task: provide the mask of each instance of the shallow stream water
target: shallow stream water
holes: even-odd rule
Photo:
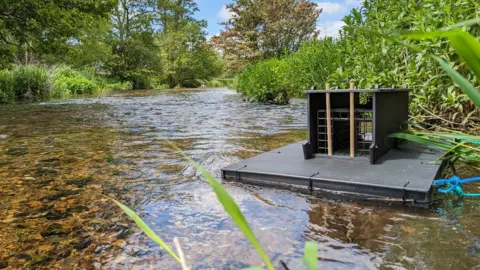
[[[170,244],[175,236],[180,239],[187,260],[193,269],[236,269],[263,264],[256,252],[223,210],[211,189],[194,168],[185,162],[164,143],[163,136],[169,139],[218,177],[222,167],[286,144],[304,139],[306,135],[306,103],[302,100],[294,100],[291,105],[281,106],[246,103],[232,91],[225,89],[208,90],[140,91],[122,92],[99,98],[0,107],[0,269],[180,269],[173,260],[142,233],[106,196],[116,198],[138,212],[158,234]],[[319,263],[322,269],[480,269],[480,200],[440,200],[430,209],[412,209],[380,203],[373,204],[325,199],[285,190],[234,183],[224,183],[241,208],[262,245],[278,269],[282,269],[281,260],[292,269],[305,269],[301,262],[302,250],[306,239],[319,242]],[[480,185],[472,185],[469,191],[480,191]]]

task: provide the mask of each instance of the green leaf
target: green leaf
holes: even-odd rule
[[[223,206],[225,210],[247,238],[255,248],[264,261],[267,266],[268,270],[273,270],[274,268],[270,260],[260,245],[239,207],[234,200],[221,183],[204,168],[185,154],[174,144],[167,140],[167,141],[171,146],[173,148],[181,154],[183,158],[195,166],[198,171],[205,177],[208,183],[216,194],[218,199]]]
[[[306,242],[305,244],[303,260],[304,264],[307,266],[308,270],[317,270],[318,268],[318,244],[314,242]]]
[[[441,37],[448,38],[452,46],[456,50],[457,54],[463,59],[480,80],[480,43],[470,34],[468,32],[455,30],[456,31],[448,31],[426,32],[417,32],[407,33],[403,34],[404,36],[416,39],[420,39],[437,37]]]
[[[475,73],[480,79],[480,46],[477,41],[474,42],[470,39],[474,37],[467,37],[462,34],[458,34],[460,31],[452,31],[457,34],[450,34],[453,32],[443,32],[440,31],[436,32],[432,32],[426,33],[418,32],[404,33],[401,35],[416,39],[438,36],[443,36],[448,37],[458,35],[454,38],[455,42],[455,46],[459,47],[462,50],[456,52],[463,57],[473,56],[473,59],[468,59],[467,63]],[[464,92],[479,109],[480,107],[480,92],[466,79],[456,71],[445,61],[439,57],[434,55],[426,55],[429,57],[437,61],[452,79]],[[403,43],[393,36],[389,36],[382,33],[379,33],[369,29],[361,27],[351,27],[352,29],[356,29],[363,32],[370,33],[375,35],[392,41],[398,44],[400,44],[417,52],[421,52],[421,50],[413,46]],[[461,45],[463,39],[468,44]]]
[[[157,235],[153,231],[134,211],[123,204],[114,199],[110,198],[112,200],[134,221],[141,230],[161,247],[169,253],[177,262],[181,263],[181,261],[179,257],[175,254],[161,238]]]
[[[436,60],[452,79],[464,92],[473,102],[477,107],[478,108],[480,108],[480,92],[466,79],[456,71],[446,62],[442,59],[437,56],[431,55],[428,56]]]
[[[451,25],[447,27],[441,29],[441,30],[446,31],[458,28],[471,26],[473,25],[480,24],[480,19],[472,19],[470,20],[465,21],[455,24]]]

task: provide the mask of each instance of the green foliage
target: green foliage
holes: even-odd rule
[[[177,86],[184,87],[197,87],[201,86],[200,80],[208,80],[221,74],[222,70],[222,64],[219,55],[210,45],[206,44],[205,33],[203,32],[204,22],[194,21],[183,24],[181,28],[177,31],[169,30],[163,33],[159,37],[159,42],[162,48],[162,57],[165,64],[165,78],[163,82],[169,85],[170,89]]]
[[[68,40],[74,40],[79,37],[83,29],[91,28],[96,21],[103,18],[108,18],[110,9],[117,4],[115,0],[87,0],[83,1],[71,0],[54,0],[50,1],[32,0],[25,0],[21,1],[13,0],[2,0],[0,4],[0,48],[4,48],[4,52],[9,56],[5,60],[9,61],[16,59],[25,64],[29,64],[36,58],[41,58],[47,54],[64,54],[68,45]]]
[[[13,77],[11,73],[5,70],[0,70],[0,104],[5,103],[10,103],[14,101],[15,99],[15,83]]]
[[[417,38],[421,39],[435,37],[446,37],[461,58],[470,68],[479,79],[480,77],[480,43],[473,36],[466,32],[455,30],[453,31],[431,32],[422,33],[422,32],[404,34],[406,36],[412,38]],[[453,68],[449,66],[449,64],[439,57],[432,55],[428,55],[433,59],[437,61],[440,65],[460,88],[462,89],[478,108],[480,108],[480,92],[463,77]]]
[[[286,57],[284,61],[290,61],[286,79],[281,85],[288,85],[293,96],[300,91],[308,89],[314,84],[322,90],[325,82],[329,82],[333,88],[347,88],[350,81],[355,80],[358,88],[373,88],[376,84],[388,87],[392,85],[402,86],[406,85],[413,90],[411,98],[411,113],[416,116],[427,113],[437,115],[450,121],[461,123],[470,117],[480,117],[480,114],[475,105],[468,97],[479,92],[473,89],[480,87],[480,81],[472,71],[478,71],[480,67],[467,68],[461,60],[478,62],[473,53],[479,50],[477,38],[480,33],[480,26],[474,24],[474,19],[480,17],[480,2],[468,0],[449,1],[445,0],[412,1],[402,0],[400,1],[363,1],[360,10],[354,9],[343,20],[346,24],[337,40],[331,42],[324,40],[304,44],[299,52]],[[451,67],[446,71],[452,76],[451,70],[464,77],[472,86],[469,91],[462,93],[457,79],[455,84],[445,75],[445,71],[439,64],[440,58],[423,56],[435,55],[443,59],[441,65]],[[249,83],[249,87],[259,87],[258,91],[252,88],[245,92],[245,86],[240,81],[238,86],[241,92],[252,97],[261,96],[263,82],[261,78],[256,78],[252,76],[251,81],[258,79],[257,83]],[[404,33],[408,30],[414,32],[406,34],[421,40],[404,39],[394,42],[374,33]],[[445,29],[451,29],[451,25],[463,21],[469,22],[456,25],[464,31],[445,32]],[[311,55],[301,51],[308,46],[313,53],[316,49],[324,53]],[[452,44],[443,39],[436,37],[446,37]],[[278,84],[270,86],[278,89]],[[368,31],[360,31],[359,27]],[[473,36],[467,35],[468,31]],[[459,45],[464,47],[459,50]],[[411,48],[421,48],[416,50]]]
[[[11,103],[17,100],[44,100],[49,98],[62,99],[68,98],[74,95],[88,95],[105,93],[115,90],[124,90],[133,88],[131,82],[122,82],[111,80],[87,71],[79,71],[64,65],[48,68],[40,66],[25,66],[19,65],[10,70],[0,70],[0,103]]]
[[[240,73],[237,85],[238,92],[252,100],[264,102],[271,101],[278,103],[286,103],[277,97],[282,94],[279,89],[286,89],[289,97],[301,97],[302,91],[308,89],[314,85],[321,88],[329,78],[329,75],[334,72],[340,64],[340,51],[337,45],[333,39],[327,37],[327,39],[306,43],[296,52],[285,58],[261,61],[248,67]]]
[[[67,88],[73,95],[84,94],[92,94],[96,91],[97,87],[94,82],[82,76],[73,76],[71,77],[61,76],[56,80],[61,84],[65,84]]]
[[[471,136],[461,133],[420,132],[414,131],[405,131],[391,134],[390,137],[399,139],[406,140],[425,145],[444,151],[446,153],[440,158],[448,160],[452,162],[460,161],[469,164],[480,164],[480,147],[471,144],[470,142],[480,142],[480,136]]]
[[[403,131],[398,133],[391,134],[390,137],[407,140],[426,145],[428,145],[442,150],[446,153],[441,157],[450,161],[450,162],[461,161],[465,163],[480,164],[480,147],[477,146],[480,141],[480,136],[475,136],[469,135],[459,132],[450,132],[446,133],[432,132]],[[480,78],[480,43],[472,36],[466,32],[455,30],[448,30],[450,31],[420,32],[407,33],[403,36],[420,39],[438,37],[444,37],[448,38],[453,47],[461,58],[465,61],[467,66],[473,71],[477,78]],[[427,55],[432,59],[438,62],[452,79],[466,94],[473,102],[478,110],[480,107],[480,92],[465,78],[440,57],[433,55]],[[411,46],[409,47],[416,52],[421,50]],[[386,37],[397,42],[396,37]],[[466,25],[466,22],[458,24],[459,26]],[[368,32],[371,30],[364,30]]]
[[[232,78],[214,78],[216,79],[206,80],[200,80],[201,84],[205,87],[218,88],[224,87],[231,88],[235,87],[236,83],[236,79]]]
[[[287,71],[289,68],[287,61],[274,58],[256,63],[245,68],[245,70],[238,76],[237,91],[252,101],[267,102],[272,102],[280,104],[284,104],[285,102],[282,89],[286,89],[287,93],[294,91],[291,87],[291,83],[287,79]]]
[[[50,82],[52,85],[52,90],[50,93],[50,97],[55,98],[67,98],[73,95],[88,94],[92,94],[96,92],[98,88],[94,80],[89,78],[83,73],[73,69],[67,66],[61,66],[57,67],[51,68],[50,73]]]
[[[427,55],[437,55],[444,59],[453,69],[466,78],[474,85],[478,87],[478,81],[462,62],[450,44],[444,40],[432,38],[420,40],[402,40],[398,43],[390,41],[372,33],[402,33],[406,31],[421,32],[429,32],[441,28],[445,28],[457,22],[473,19],[480,15],[480,2],[467,0],[450,1],[444,0],[428,0],[419,2],[402,0],[403,1],[364,1],[361,9],[352,11],[344,20],[347,26],[343,31],[339,42],[342,46],[343,63],[337,74],[332,74],[332,87],[346,88],[349,80],[355,79],[359,88],[368,88],[377,84],[385,86],[398,85],[407,85],[413,89],[411,113],[415,115],[422,114],[427,111],[453,121],[462,122],[475,108],[466,95],[454,95],[461,90],[445,75],[444,71],[438,64],[437,59],[423,57]],[[464,29],[476,36],[480,34],[478,26],[464,25]],[[356,27],[368,29],[370,33],[359,31]],[[421,49],[412,51],[411,46]],[[447,101],[450,105],[444,106]],[[451,106],[458,103],[457,107]]]
[[[84,1],[64,0],[54,0],[50,1],[32,0],[18,1],[8,0],[0,3],[0,69],[12,68],[14,64],[32,64],[51,67],[61,65],[67,65],[79,70],[91,69],[108,77],[131,82],[133,88],[140,89],[150,88],[161,83],[167,83],[172,87],[199,87],[198,80],[207,80],[219,76],[222,71],[222,63],[217,53],[206,41],[206,22],[195,18],[194,13],[199,10],[194,0],[168,0],[154,1],[132,0],[88,0]],[[62,98],[77,94],[105,92],[115,88],[127,88],[128,85],[104,85],[98,86],[95,79],[84,74],[72,76],[57,76],[52,82],[50,96]]]
[[[230,73],[236,73],[247,64],[257,60],[272,57],[279,57],[298,50],[301,43],[308,40],[313,40],[318,32],[316,30],[318,18],[321,12],[314,1],[304,0],[260,0],[254,1],[236,0],[226,5],[227,10],[232,14],[231,18],[227,21],[223,23],[225,30],[219,35],[211,38],[216,47],[222,51],[226,62],[226,70]]]
[[[14,88],[15,98],[18,100],[44,100],[48,98],[49,88],[47,73],[45,68],[36,66],[24,65],[17,65],[12,70],[12,75],[14,82],[15,87]]]

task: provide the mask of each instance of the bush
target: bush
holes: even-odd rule
[[[0,104],[5,103],[10,103],[14,101],[15,99],[15,85],[13,77],[11,73],[11,72],[4,70],[0,70]]]
[[[128,90],[132,89],[132,82],[127,81],[121,82],[117,82],[109,83],[104,79],[99,79],[98,78],[97,83],[99,86],[99,92],[104,93],[117,90]]]
[[[97,91],[98,86],[92,81],[84,77],[80,76],[69,77],[65,76],[59,76],[61,77],[57,78],[57,82],[61,83],[66,85],[68,90],[73,94],[75,95],[80,94],[92,94]]]
[[[51,69],[51,75],[50,82],[52,86],[52,90],[50,96],[54,98],[67,98],[71,95],[84,94],[93,94],[98,91],[98,87],[93,78],[94,77],[89,75],[73,69],[67,66],[59,66]]]
[[[302,44],[300,50],[281,60],[265,60],[247,68],[239,75],[238,91],[251,99],[262,101],[270,100],[276,89],[283,87],[288,89],[290,96],[298,96],[304,90],[314,85],[323,90],[327,80],[333,88],[348,88],[350,81],[355,80],[358,88],[372,88],[377,84],[384,87],[408,85],[412,89],[411,100],[411,115],[435,114],[444,119],[458,123],[480,117],[480,112],[463,94],[459,94],[460,90],[438,65],[436,61],[424,56],[428,54],[441,56],[458,72],[469,80],[476,87],[480,87],[480,82],[466,66],[460,62],[460,58],[446,41],[436,38],[418,40],[402,40],[406,45],[423,48],[421,54],[409,49],[403,44],[394,43],[374,35],[358,31],[358,27],[381,33],[400,33],[408,30],[412,31],[425,32],[447,27],[455,22],[473,20],[479,16],[478,1],[465,0],[453,1],[440,0],[442,1],[429,1],[428,5],[420,1],[412,1],[407,5],[401,1],[362,1],[361,10],[353,9],[343,20],[347,27],[343,28],[337,40],[325,39]],[[462,28],[476,37],[480,36],[480,25],[466,25]],[[278,80],[278,74],[271,74],[275,69],[286,70],[282,76],[283,80]],[[436,124],[436,120],[431,122]]]
[[[203,80],[199,80],[200,83],[201,81],[202,86],[214,88],[229,87],[234,87],[235,83],[235,79],[231,78],[226,79],[222,79],[218,78],[219,79]]]
[[[14,88],[15,98],[18,100],[44,100],[48,98],[49,88],[47,73],[43,67],[31,66],[28,65],[24,66],[19,65],[14,67],[12,71],[12,75],[14,83]]]
[[[340,63],[340,51],[337,44],[331,39],[324,39],[303,44],[299,51],[283,59],[273,59],[261,61],[248,67],[240,73],[237,85],[237,90],[248,99],[263,102],[286,103],[283,99],[284,95],[279,89],[286,89],[289,97],[298,97],[302,96],[302,91],[309,89],[313,86],[322,87],[328,79],[330,74],[336,70]]]
[[[97,75],[93,72],[75,70],[70,67],[63,65],[49,68],[48,71],[43,67],[33,66],[23,66],[19,65],[14,67],[11,71],[7,70],[0,70],[0,104],[5,103],[11,103],[17,100],[44,100],[48,98],[63,99],[71,97],[73,95],[81,95],[85,94],[89,95],[109,92],[113,90],[121,90],[132,89],[132,82],[126,82],[110,81],[103,77]]]
[[[288,81],[286,80],[287,76],[288,63],[283,59],[271,59],[269,60],[265,60],[249,66],[239,75],[237,85],[237,91],[251,101],[268,102],[273,102],[279,104],[289,103],[281,89],[285,89],[290,95],[292,89]]]

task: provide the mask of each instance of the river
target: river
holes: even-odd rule
[[[170,245],[176,236],[182,245],[188,263],[194,269],[236,269],[262,264],[260,257],[223,210],[211,189],[198,172],[171,150],[162,138],[169,139],[218,177],[222,167],[286,144],[304,139],[306,135],[306,103],[302,100],[294,100],[291,105],[281,106],[246,103],[235,92],[225,89],[152,91],[151,90],[114,93],[104,97],[0,107],[0,268],[13,269],[180,269],[173,259],[143,234],[127,216],[105,196],[113,197],[131,207]],[[263,247],[278,269],[282,269],[281,260],[292,269],[305,269],[300,259],[306,239],[319,242],[319,266],[326,269],[480,269],[480,200],[438,200],[431,209],[416,209],[319,198],[286,190],[233,183],[223,183],[241,208]],[[470,189],[478,192],[480,185]]]

